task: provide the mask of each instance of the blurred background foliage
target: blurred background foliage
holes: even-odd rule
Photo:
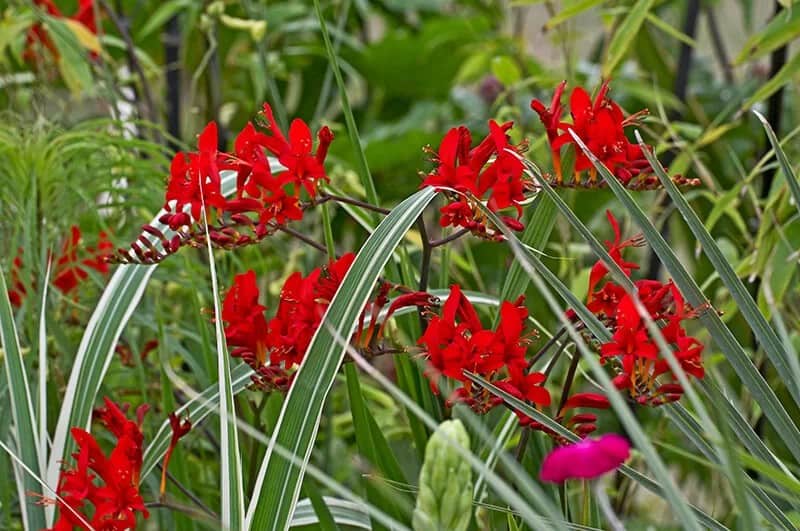
[[[788,0],[546,0],[325,0],[320,2],[339,58],[364,149],[383,206],[391,206],[419,187],[419,172],[431,169],[423,146],[437,146],[446,129],[462,123],[485,135],[489,118],[515,121],[514,141],[530,140],[529,158],[546,170],[550,161],[543,130],[528,105],[535,96],[547,102],[559,81],[593,88],[610,76],[613,97],[629,112],[650,108],[642,132],[672,171],[703,182],[686,194],[739,274],[753,286],[767,282],[776,300],[758,299],[764,313],[779,311],[799,343],[800,303],[797,280],[800,221],[774,160],[764,157],[769,143],[750,109],[758,109],[769,118],[791,160],[799,160],[800,9]],[[88,245],[105,229],[118,247],[132,240],[163,204],[163,189],[173,151],[194,148],[196,135],[211,119],[220,123],[222,149],[268,100],[284,128],[293,116],[331,127],[337,135],[329,159],[333,187],[361,198],[355,147],[349,143],[339,97],[311,1],[96,0],[97,35],[64,17],[52,16],[29,0],[0,1],[0,265],[8,272],[19,248],[25,249],[21,277],[31,289],[19,312],[23,345],[36,342],[38,302],[48,249],[59,249],[71,225],[79,224]],[[162,419],[183,397],[178,382],[205,389],[214,379],[210,284],[203,251],[185,250],[160,266],[122,341],[134,355],[115,359],[103,387],[121,401],[161,404],[153,418]],[[763,357],[735,305],[686,228],[660,192],[644,192],[637,197],[760,365]],[[53,402],[61,395],[80,336],[105,279],[94,273],[74,297],[51,293],[47,303]],[[292,240],[275,236],[256,248],[217,255],[223,285],[246,267],[255,269],[265,284],[268,308],[274,308],[281,282],[294,269],[309,271],[323,262],[321,254]],[[453,279],[485,293],[499,293],[512,253],[493,244],[474,241],[435,257],[432,288],[445,288]],[[345,387],[336,385],[312,461],[342,483],[356,485],[369,466],[353,467],[354,435]],[[200,431],[177,450],[173,472],[202,499],[214,499],[218,473],[213,436]],[[542,250],[546,263],[579,294],[585,293],[592,257],[561,219]],[[365,377],[361,383],[371,412],[412,478],[420,466],[402,409]],[[664,417],[648,410],[641,420],[663,435],[663,448],[687,487],[706,494],[692,499],[722,520],[734,512],[710,488],[714,475],[694,473],[695,464],[679,452],[680,438],[663,430]],[[602,212],[607,208],[622,213],[606,190],[570,190],[563,195],[595,233],[611,237]],[[281,398],[244,393],[237,400],[246,420],[268,431],[277,417]],[[344,209],[332,211],[339,250],[356,250],[367,234]],[[643,496],[619,501],[621,507],[642,522],[669,525],[671,518]],[[43,24],[54,46],[26,57],[28,33],[33,24]],[[203,524],[162,511],[155,514],[164,528],[201,529]],[[528,307],[544,326],[553,326],[554,318],[531,289]],[[299,229],[322,239],[320,222],[310,215]],[[265,447],[245,437],[244,449],[256,463]],[[0,486],[0,507],[13,507],[13,490]],[[660,270],[646,248],[637,256],[654,274]],[[56,2],[65,16],[77,12],[77,1]],[[154,338],[160,346],[142,359],[137,354]],[[780,375],[766,371],[767,378],[781,394]],[[754,407],[747,418],[760,427],[759,412]],[[705,360],[712,367],[719,355],[710,349]],[[379,360],[383,369],[392,372],[392,360]],[[407,252],[420,252],[411,236]],[[497,527],[509,521],[501,512]]]

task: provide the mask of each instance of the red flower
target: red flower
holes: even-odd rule
[[[78,10],[75,14],[69,17],[64,17],[61,12],[52,0],[34,0],[34,3],[45,10],[48,15],[58,18],[66,18],[82,25],[93,34],[97,33],[95,18],[95,11],[94,0],[79,0]],[[28,32],[26,40],[26,45],[23,56],[26,61],[35,62],[42,58],[37,52],[36,47],[37,43],[47,49],[55,61],[59,60],[59,54],[57,49],[42,23],[37,22],[31,26]]]
[[[300,364],[330,302],[355,258],[354,253],[347,253],[337,260],[330,263],[325,267],[315,269],[305,278],[297,271],[286,280],[280,295],[280,302],[276,316],[269,323],[268,343],[270,348],[270,361],[274,366],[282,363],[287,369]]]
[[[172,433],[169,446],[165,453],[162,468],[162,474],[160,488],[160,493],[163,497],[166,489],[166,484],[168,465],[171,458],[172,454],[180,439],[188,433],[191,429],[192,425],[188,417],[183,420],[181,420],[174,411],[168,417]]]
[[[79,428],[72,428],[71,432],[79,450],[73,454],[77,466],[62,470],[59,482],[58,493],[61,499],[56,502],[59,508],[59,516],[52,529],[60,531],[75,528],[88,529],[87,522],[96,530],[122,531],[135,528],[137,523],[136,512],[141,513],[146,519],[149,515],[139,491],[140,474],[142,463],[142,439],[141,425],[146,406],[137,410],[138,423],[128,420],[123,410],[106,397],[106,407],[95,410],[95,417],[116,439],[116,445],[107,456],[91,434]],[[94,508],[91,518],[83,511],[88,501]]]
[[[576,149],[575,182],[580,183],[580,173],[589,169],[589,184],[595,183],[596,171],[592,163],[576,143],[569,131],[573,130],[593,154],[621,180],[627,184],[635,177],[652,173],[651,168],[638,145],[629,142],[624,132],[625,128],[636,123],[640,116],[647,111],[642,111],[626,118],[618,104],[608,97],[608,80],[600,88],[593,101],[583,87],[574,88],[570,97],[571,125],[562,121],[563,106],[559,103],[566,83],[561,83],[556,90],[551,104],[548,109],[538,100],[531,101],[531,108],[538,113],[541,121],[545,127],[551,148],[557,183],[561,183],[563,178],[561,165],[560,150],[565,145],[574,144]]]
[[[226,323],[224,329],[226,340],[230,346],[237,347],[236,354],[243,357],[253,356],[259,366],[266,361],[268,337],[268,327],[264,312],[266,308],[258,303],[259,292],[254,271],[250,270],[245,273],[236,276],[232,287],[228,292],[223,302],[222,320]]]
[[[312,135],[309,127],[303,120],[295,119],[290,125],[288,141],[279,128],[274,118],[271,108],[266,102],[263,106],[263,114],[267,121],[267,129],[273,134],[264,140],[265,147],[275,155],[279,161],[287,170],[286,181],[295,184],[295,196],[299,193],[298,188],[302,185],[312,198],[316,195],[318,180],[328,180],[323,164],[330,144],[334,137],[329,128],[323,127],[318,133],[318,143],[316,155],[312,153],[313,147]]]
[[[490,209],[495,211],[514,206],[517,210],[518,219],[521,214],[520,202],[524,200],[525,183],[523,179],[524,166],[519,157],[519,148],[509,144],[506,132],[513,126],[512,121],[499,125],[493,120],[489,120],[490,134],[477,146],[471,149],[472,137],[470,131],[464,126],[451,129],[444,137],[435,158],[437,168],[426,177],[421,185],[453,190],[474,195],[480,199],[485,199]],[[487,234],[483,215],[463,195],[450,193],[451,203],[441,208],[440,225],[445,226],[461,226],[480,236]],[[495,159],[487,165],[493,155]]]
[[[108,274],[109,266],[104,258],[113,250],[113,244],[109,241],[105,232],[100,232],[96,247],[88,246],[81,248],[82,233],[77,225],[73,225],[70,229],[69,236],[64,242],[54,266],[53,283],[62,293],[67,294],[71,292],[84,280],[88,277],[88,268],[102,274]],[[23,266],[22,257],[22,249],[20,248],[12,264],[11,273],[11,287],[8,293],[12,305],[19,308],[27,293],[27,289],[20,277],[20,272]]]
[[[548,405],[551,397],[543,385],[544,375],[540,373],[526,374],[527,362],[525,358],[528,341],[524,336],[524,324],[528,314],[522,297],[513,303],[506,301],[501,305],[499,325],[495,331],[484,329],[473,306],[463,294],[458,285],[453,285],[439,316],[433,316],[418,343],[423,347],[429,365],[425,372],[434,391],[438,393],[438,380],[443,376],[461,383],[448,399],[448,403],[463,402],[477,412],[485,412],[503,401],[474,384],[463,374],[466,370],[480,375],[516,397],[541,405]],[[508,374],[507,378],[501,377],[503,372]]]
[[[103,258],[114,248],[104,232],[100,232],[98,244],[96,248],[86,246],[85,250],[89,257],[79,261],[78,254],[79,246],[81,239],[81,231],[76,224],[70,228],[70,236],[63,244],[60,256],[55,264],[55,275],[53,283],[62,293],[66,294],[73,290],[76,286],[88,276],[86,269],[92,269],[103,274],[108,273],[109,265]]]
[[[167,188],[165,209],[170,209],[170,202],[175,200],[174,211],[178,213],[183,211],[184,206],[190,205],[190,212],[194,220],[199,220],[203,203],[205,203],[207,209],[213,208],[224,209],[227,202],[221,192],[220,185],[221,181],[220,170],[229,169],[236,169],[226,154],[218,151],[218,137],[217,126],[216,122],[210,122],[198,137],[198,152],[187,153],[178,152],[173,159],[170,172],[171,177]]]

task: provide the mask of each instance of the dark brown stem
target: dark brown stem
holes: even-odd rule
[[[186,496],[205,513],[215,519],[219,520],[219,516],[207,506],[193,493],[184,486],[173,476],[171,472],[167,471],[166,475],[169,480],[173,484]],[[160,463],[156,466],[162,471],[162,466]],[[162,499],[162,503],[166,500]]]
[[[432,250],[433,249],[429,242],[428,235],[424,220],[421,215],[417,220],[417,225],[420,232],[422,243],[422,258],[420,266],[419,292],[427,291],[429,278]],[[424,332],[427,328],[428,322],[422,307],[418,307],[418,313],[421,329]]]
[[[390,210],[366,202],[343,196],[339,196],[327,193],[322,193],[320,197],[337,202],[354,205],[368,210],[386,215],[390,213]]]
[[[136,55],[136,48],[127,26],[119,17],[113,8],[108,4],[107,0],[99,0],[99,4],[108,15],[114,25],[119,32],[125,44],[126,51],[130,67],[139,78],[141,86],[141,92],[144,102],[143,117],[152,123],[156,123],[155,109],[151,92],[145,73]]]
[[[567,327],[562,327],[545,343],[529,361],[527,368],[529,372],[535,364],[567,331]]]
[[[292,229],[285,225],[276,225],[276,229],[280,231],[290,235],[298,239],[311,246],[317,250],[323,253],[327,253],[327,249],[325,245],[310,238],[299,232],[294,229]]]
[[[429,241],[429,245],[432,249],[456,240],[470,232],[469,229],[461,229],[455,232],[448,236],[440,239],[434,240]]]
[[[566,378],[559,405],[557,410],[556,417],[561,416],[563,408],[568,398],[580,358],[580,354],[576,353],[573,356]]]
[[[180,512],[194,519],[204,519],[209,518],[212,516],[202,511],[198,511],[192,507],[177,503],[178,502],[163,500],[158,501],[145,502],[145,508],[152,509],[164,508]],[[213,517],[216,522],[219,523],[219,518],[214,515]]]
[[[525,453],[528,443],[530,436],[530,429],[523,428],[518,444],[515,451],[515,458],[517,462],[521,463]]]
[[[717,59],[720,64],[724,78],[727,84],[731,85],[735,83],[733,71],[724,43],[717,21],[714,9],[711,5],[706,5],[705,10],[706,20],[711,38],[713,50]]]
[[[568,342],[563,342],[559,347],[555,354],[550,361],[546,367],[544,373],[544,374],[547,379],[565,350]]]

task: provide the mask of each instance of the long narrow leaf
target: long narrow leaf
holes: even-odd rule
[[[298,496],[304,470],[272,451],[276,444],[286,447],[305,464],[310,456],[325,398],[333,383],[346,349],[335,340],[336,335],[349,338],[355,330],[358,318],[372,291],[375,282],[401,239],[435,195],[434,189],[425,188],[402,202],[383,220],[362,247],[327,310],[311,342],[282,408],[274,436],[259,471],[247,517],[247,529],[287,529]]]
[[[756,368],[732,333],[724,324],[715,311],[703,311],[699,318],[703,325],[709,330],[711,337],[725,354],[727,359],[762,409],[770,422],[783,439],[795,458],[800,462],[800,432],[773,391]],[[671,276],[689,304],[696,308],[702,308],[709,303],[697,284],[684,268],[680,261],[647,216],[633,199],[630,194],[605,166],[591,153],[579,137],[573,133],[573,137],[584,152],[589,158],[642,230],[645,237]]]
[[[785,350],[784,346],[757,307],[755,302],[712,237],[705,228],[702,222],[653,154],[646,146],[637,132],[642,151],[694,235],[700,242],[704,251],[737,304],[738,311],[740,311],[750,326],[759,343],[778,372],[783,375],[793,375],[784,379],[785,384],[796,403],[800,406],[800,374],[793,374],[793,366],[789,359],[791,354]],[[786,176],[791,181],[795,180],[790,176]]]
[[[10,398],[16,445],[21,462],[31,470],[41,472],[40,468],[41,464],[39,456],[40,447],[36,429],[34,409],[30,388],[20,347],[7,287],[2,269],[0,269],[0,344],[3,348],[5,373]],[[17,478],[17,486],[24,527],[28,529],[40,529],[45,527],[45,514],[42,506],[35,503],[28,493],[40,491],[38,483],[16,463],[14,467]]]

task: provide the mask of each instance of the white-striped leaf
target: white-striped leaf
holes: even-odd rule
[[[41,463],[39,455],[40,447],[36,430],[36,419],[28,380],[18,338],[11,305],[3,272],[0,268],[0,346],[2,346],[6,379],[10,398],[15,440],[18,455],[24,465],[34,471],[40,471]],[[36,503],[27,493],[40,492],[39,484],[19,466],[14,466],[23,521],[25,529],[40,529],[45,527],[45,515],[44,508]]]
[[[278,444],[292,451],[304,465],[308,462],[318,427],[323,405],[345,353],[345,346],[337,341],[338,337],[350,338],[354,331],[360,314],[372,292],[375,282],[401,239],[436,194],[432,188],[425,188],[402,202],[383,220],[362,247],[340,286],[311,342],[282,408],[272,441],[259,471],[247,517],[247,529],[284,529],[288,528],[300,490],[304,471],[273,451],[273,447]]]

